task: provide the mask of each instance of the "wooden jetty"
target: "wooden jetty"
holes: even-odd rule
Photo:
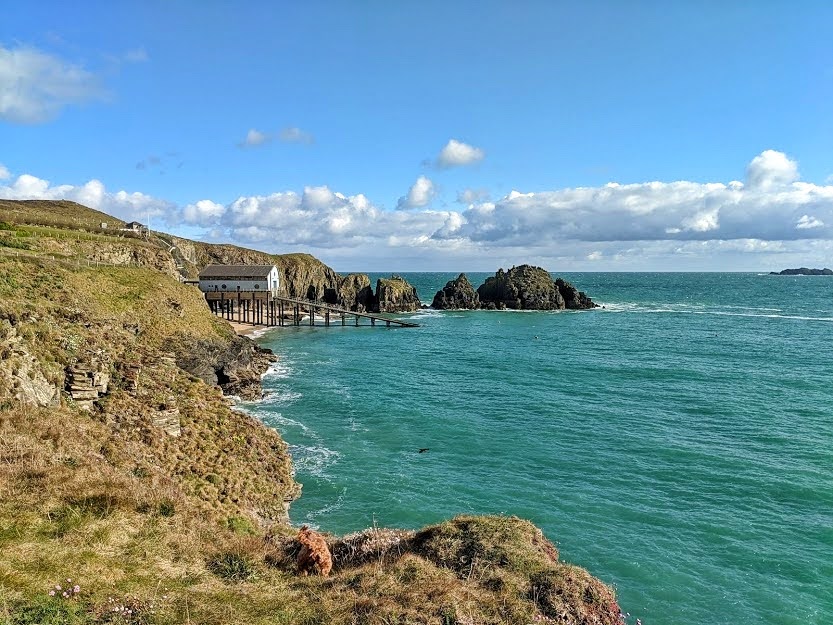
[[[350,326],[359,327],[361,319],[369,319],[371,326],[384,323],[386,327],[396,326],[403,327],[420,327],[415,323],[391,318],[374,313],[353,311],[326,303],[277,295],[267,291],[235,292],[213,291],[205,293],[205,297],[212,312],[230,321],[266,326],[297,326],[306,325],[313,326],[348,325],[347,320],[351,320]],[[302,323],[305,314],[309,318]],[[322,323],[315,324],[317,319]]]

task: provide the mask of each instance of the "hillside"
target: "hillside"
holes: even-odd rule
[[[347,537],[327,536],[336,563],[331,578],[300,577],[295,572],[296,530],[287,523],[286,505],[299,495],[287,447],[275,431],[232,408],[222,392],[257,394],[259,377],[271,358],[247,339],[236,337],[228,324],[210,314],[199,291],[178,281],[177,261],[153,240],[127,239],[22,219],[0,229],[0,620],[1,624],[64,623],[172,624],[177,623],[620,623],[613,591],[581,569],[559,561],[556,548],[530,523],[511,517],[462,517],[417,531],[373,529]],[[197,262],[204,255],[260,254],[246,249],[192,243]],[[95,266],[102,252],[112,257],[122,249],[124,263]],[[295,262],[318,267],[315,258],[302,256]],[[12,213],[3,210],[0,220],[9,222]]]

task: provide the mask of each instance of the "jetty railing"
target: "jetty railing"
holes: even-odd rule
[[[312,326],[348,325],[347,320],[351,320],[350,325],[357,327],[361,325],[360,320],[368,319],[371,326],[384,323],[385,327],[419,327],[419,324],[389,317],[376,313],[354,311],[341,307],[316,301],[273,294],[268,292],[221,292],[205,292],[205,297],[212,312],[228,320],[246,324],[259,325],[270,327],[296,326],[307,325]],[[316,318],[324,323],[316,324]]]

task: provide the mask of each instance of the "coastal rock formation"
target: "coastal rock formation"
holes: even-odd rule
[[[350,310],[361,312],[369,311],[373,308],[374,302],[374,296],[369,277],[365,274],[349,274],[342,278],[338,293],[337,305]]]
[[[480,308],[480,297],[464,273],[462,273],[455,279],[447,282],[444,288],[436,293],[432,303],[432,307],[439,310],[456,309],[460,309],[475,310]]]
[[[65,390],[79,407],[87,410],[91,410],[94,402],[107,393],[110,381],[109,366],[93,358],[87,361],[81,361],[67,368],[66,375]]]
[[[785,269],[779,272],[770,272],[770,275],[811,275],[815,276],[822,275],[833,275],[833,270],[826,268],[821,269],[801,267],[802,268]]]
[[[574,286],[560,278],[553,282],[549,273],[542,268],[529,265],[520,265],[505,272],[500,268],[495,276],[487,278],[484,284],[477,289],[482,308],[493,309],[544,310],[584,309],[597,307],[584,293],[577,290]]]
[[[208,384],[220,386],[225,394],[238,396],[245,400],[256,400],[262,398],[261,376],[276,359],[271,350],[262,348],[246,337],[235,337],[228,342],[212,340],[200,341],[183,341],[176,350],[176,364],[184,370],[201,379]]]
[[[506,308],[522,310],[558,310],[566,308],[564,299],[548,272],[542,268],[529,265],[522,265],[512,268],[506,272],[502,269],[498,270],[494,277],[489,277],[477,290],[483,307],[501,309]]]
[[[555,283],[565,303],[566,309],[576,309],[580,310],[598,307],[585,293],[580,291],[570,283],[560,278],[556,278]]]
[[[30,352],[15,328],[5,319],[0,319],[0,397],[9,397],[22,404],[34,406],[45,406],[54,405],[59,399],[58,389],[45,378],[36,359]]]
[[[414,311],[421,308],[421,303],[415,287],[410,284],[398,275],[393,275],[388,279],[379,279],[377,282],[374,311],[389,313]]]

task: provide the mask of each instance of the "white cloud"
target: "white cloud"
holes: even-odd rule
[[[451,139],[441,151],[437,159],[437,165],[442,168],[469,165],[481,161],[485,156],[485,152],[481,149],[459,141]]]
[[[487,189],[474,189],[468,188],[457,193],[457,202],[463,204],[469,204],[486,201],[489,199],[490,195]]]
[[[833,187],[798,181],[796,167],[792,181],[774,186],[735,183],[651,182],[568,188],[534,193],[514,191],[495,201],[472,202],[463,210],[433,210],[429,205],[436,189],[428,178],[420,177],[399,204],[412,210],[383,210],[363,194],[349,196],[325,186],[307,186],[300,192],[286,191],[260,196],[243,196],[225,205],[206,199],[181,207],[141,193],[110,192],[96,179],[80,186],[56,185],[26,174],[0,187],[0,197],[22,198],[71,199],[126,219],[144,220],[149,209],[155,221],[161,216],[170,223],[205,228],[205,236],[215,240],[253,246],[272,252],[307,251],[345,268],[494,270],[497,266],[530,262],[554,268],[593,269],[753,270],[826,263],[833,254]]]
[[[810,229],[819,228],[824,226],[824,222],[814,217],[805,214],[800,217],[796,223],[796,229]]]
[[[765,189],[787,185],[799,179],[797,163],[787,157],[784,153],[773,150],[766,150],[752,160],[747,168],[747,183],[749,187]]]
[[[0,120],[16,123],[32,124],[45,122],[57,116],[64,107],[71,104],[80,104],[103,97],[104,93],[96,76],[79,65],[74,65],[54,56],[33,48],[21,47],[11,49],[0,46]]]
[[[0,180],[6,180],[10,178],[11,174],[9,170],[1,163],[0,164]]]
[[[103,183],[94,179],[81,186],[67,185],[52,186],[49,181],[24,173],[8,186],[0,186],[0,198],[9,199],[20,199],[71,200],[128,221],[135,220],[145,221],[148,217],[160,218],[172,225],[180,216],[175,204],[138,192],[129,193],[123,190],[113,193],[107,191]]]
[[[284,143],[296,143],[310,145],[314,143],[314,136],[296,127],[286,127],[278,133],[262,131],[253,128],[249,130],[244,140],[238,143],[238,146],[243,148],[261,146],[272,142],[278,140]]]
[[[692,216],[682,220],[682,225],[685,230],[690,230],[696,232],[708,232],[719,228],[718,209],[713,209],[706,211],[701,211]],[[666,228],[666,232],[670,229]]]
[[[420,208],[428,205],[432,200],[435,195],[435,188],[433,182],[425,176],[420,176],[411,187],[407,195],[400,198],[396,207],[402,209]]]
[[[313,135],[302,130],[296,127],[285,127],[279,134],[280,141],[287,143],[299,143],[308,145],[314,143],[314,139]]]
[[[183,218],[187,223],[207,226],[216,223],[225,213],[226,207],[209,200],[201,200],[193,204],[187,204],[183,210]]]
[[[248,132],[244,140],[238,144],[241,147],[253,147],[262,145],[271,141],[273,138],[270,134],[262,132],[256,129],[252,128]]]

